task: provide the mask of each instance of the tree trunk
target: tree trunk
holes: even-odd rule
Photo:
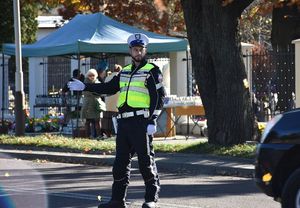
[[[235,1],[227,6],[223,7],[220,0],[182,0],[182,3],[187,30],[191,51],[193,67],[195,71],[195,77],[200,89],[200,95],[202,99],[206,114],[208,127],[208,143],[227,145],[243,143],[247,140],[252,140],[254,132],[254,118],[250,101],[249,89],[244,84],[243,80],[247,78],[244,64],[242,58],[240,41],[238,40],[237,31],[238,18],[245,7],[249,5],[252,1],[243,1],[239,3],[241,1]]]

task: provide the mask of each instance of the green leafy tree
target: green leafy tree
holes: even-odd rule
[[[35,42],[36,40],[36,36],[38,27],[38,23],[36,19],[38,15],[38,5],[36,4],[29,4],[25,2],[22,2],[21,11],[21,26],[22,40],[21,38],[22,43],[26,44]]]
[[[3,0],[0,5],[0,43],[2,48],[2,43],[11,42],[13,42],[14,33],[13,22],[13,10],[9,10],[8,8],[13,7],[13,1],[9,0]]]
[[[22,44],[27,44],[32,43],[36,41],[36,35],[38,27],[38,24],[36,19],[38,15],[39,4],[32,2],[28,0],[20,0],[20,11],[21,33],[21,40]],[[2,43],[14,43],[15,39],[14,32],[14,27],[13,0],[2,0],[0,6],[0,47],[2,48]],[[9,79],[11,87],[13,88],[15,80],[15,58],[12,56],[9,62],[10,67],[9,74]],[[25,92],[28,92],[28,77],[28,64],[27,59],[23,59],[23,69],[25,80],[24,78],[25,86]]]
[[[21,39],[22,43],[26,44],[27,43],[32,43],[36,40],[36,36],[37,28],[38,24],[36,18],[38,15],[38,5],[35,3],[30,3],[24,0],[19,3],[21,4],[20,9],[21,32]],[[13,1],[11,0],[3,0],[1,1],[0,12],[0,40],[1,48],[3,43],[13,43],[14,41],[14,30],[13,7]]]

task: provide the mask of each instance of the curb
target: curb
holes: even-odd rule
[[[156,162],[159,172],[170,172],[183,175],[186,174],[196,174],[234,176],[253,178],[254,168],[254,161],[250,159],[246,159],[226,157],[220,157],[208,155],[173,153],[156,153]],[[60,152],[52,150],[50,151],[45,151],[45,148],[41,148],[33,147],[34,151],[29,147],[21,147],[13,149],[10,147],[0,146],[0,157],[10,157],[27,160],[45,160],[55,162],[71,163],[92,165],[99,166],[112,166],[114,161],[114,155],[73,153],[67,152]],[[138,168],[137,157],[133,157],[132,168]]]
[[[12,157],[20,159],[29,160],[46,160],[54,162],[72,163],[79,164],[95,165],[96,166],[100,165],[111,166],[113,163],[114,159],[114,155],[91,155],[79,153],[57,152],[42,151],[34,150],[30,150],[4,149],[0,148],[0,154],[6,154]]]
[[[210,155],[190,154],[181,154],[183,153],[174,154],[158,153],[156,157],[157,167],[158,165],[159,170],[167,171],[178,172],[182,174],[199,174],[212,175],[235,176],[250,178],[253,178],[254,172],[254,161],[251,159],[247,159],[228,157],[214,156]]]

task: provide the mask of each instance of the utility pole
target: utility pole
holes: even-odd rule
[[[16,48],[15,53],[16,63],[15,84],[15,123],[16,121],[15,134],[16,136],[20,136],[24,135],[25,131],[25,113],[24,109],[25,105],[24,98],[24,92],[23,87],[24,89],[23,80],[22,62],[21,45],[21,40],[20,19],[20,5],[19,0],[14,0],[14,22],[15,42]]]

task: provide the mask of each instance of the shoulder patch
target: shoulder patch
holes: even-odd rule
[[[163,78],[162,74],[159,74],[158,76],[158,80],[159,82],[163,82]]]

